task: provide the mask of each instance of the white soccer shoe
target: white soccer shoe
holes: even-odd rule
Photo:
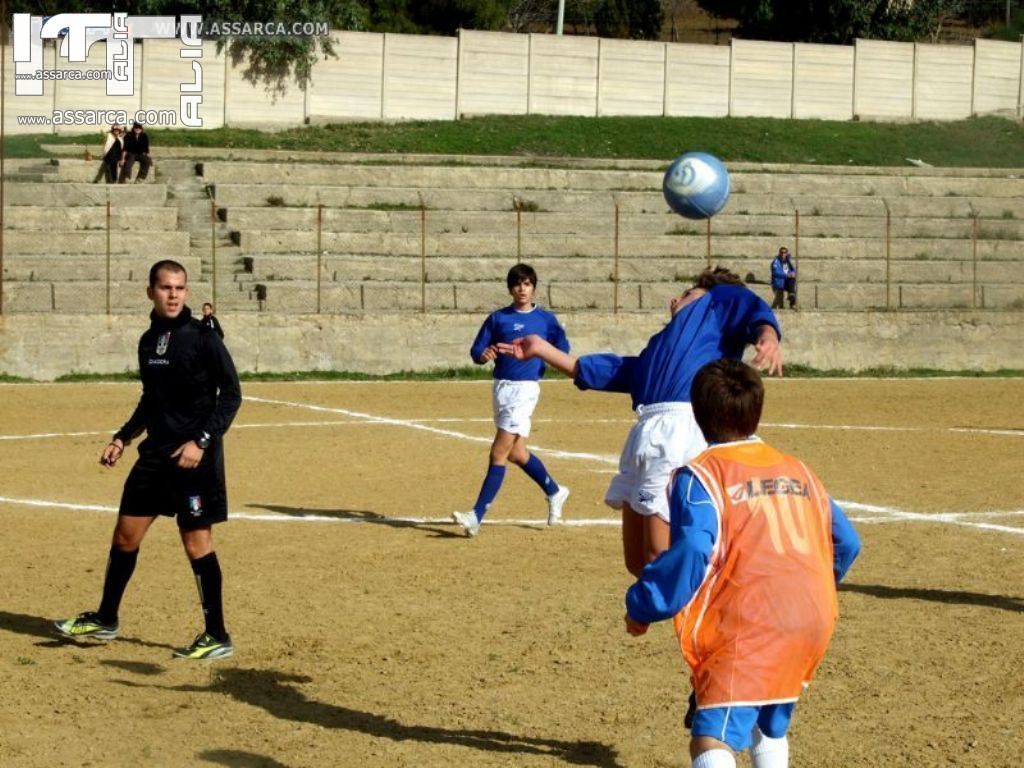
[[[468,537],[474,537],[479,533],[480,527],[480,523],[474,511],[471,510],[467,512],[453,512],[451,516],[455,523],[461,527]]]
[[[562,510],[565,503],[570,494],[570,490],[566,486],[562,485],[557,492],[548,497],[548,514],[547,523],[549,526],[563,523]]]

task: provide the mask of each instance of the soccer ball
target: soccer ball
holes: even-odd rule
[[[688,152],[676,158],[665,172],[663,183],[663,193],[668,204],[673,211],[687,218],[694,219],[708,219],[723,209],[728,199],[730,190],[729,174],[724,165],[712,155],[700,152]]]

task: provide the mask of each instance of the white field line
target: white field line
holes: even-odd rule
[[[256,422],[232,425],[232,429],[330,427],[337,426],[363,426],[383,423],[411,427],[415,425],[473,423],[493,423],[493,418],[455,417],[429,417],[398,420],[288,401],[276,401],[246,395],[245,400],[349,414],[353,414],[354,419],[322,421]],[[1024,437],[1024,430],[953,427],[910,427],[855,425],[826,425],[764,422],[761,426],[767,428],[803,430],[902,432],[944,432],[962,434],[978,434],[998,436]],[[104,430],[35,433],[0,435],[0,442],[113,434],[114,429]],[[635,419],[591,419],[585,418],[571,419],[536,418],[533,423],[560,424],[634,424]],[[480,441],[485,439],[468,436],[464,438]],[[555,456],[551,449],[539,449]]]
[[[241,424],[234,428],[320,427],[342,425],[367,425],[380,424],[404,427],[442,436],[480,443],[490,443],[492,439],[429,426],[422,422],[450,421],[440,419],[404,420],[347,410],[298,402],[248,396],[246,400],[268,404],[348,416],[352,421],[296,421]],[[1024,529],[977,521],[977,519],[1024,516],[1024,510],[960,513],[920,513],[853,502],[840,502],[848,511],[872,514],[851,517],[854,521],[867,524],[900,521],[939,523],[1024,535]],[[447,523],[447,518],[340,518],[312,515],[299,517],[242,513],[231,513],[237,519],[280,521],[377,522],[389,524],[424,524]],[[0,497],[0,503],[94,511],[115,512],[116,507],[74,504],[43,500]],[[617,465],[617,459],[613,456],[539,448],[535,446],[534,451],[556,457],[596,461],[605,464]],[[928,428],[866,427],[784,424],[766,425],[784,428],[856,429],[891,431],[929,431]],[[84,432],[52,433],[0,436],[0,440],[32,439],[103,434],[110,432]],[[619,519],[599,518],[600,519],[566,521],[569,526],[620,525]],[[1020,436],[1024,433],[1005,430],[982,430],[950,427],[947,431],[974,432]],[[542,525],[535,520],[504,520],[487,523],[506,525]],[[607,469],[597,469],[590,472],[609,473]],[[485,419],[471,421],[491,421]]]
[[[889,426],[853,425],[814,425],[790,423],[766,423],[759,425],[762,427],[783,429],[825,430],[848,431],[908,432],[945,432],[967,434],[982,434],[1020,437],[1024,437],[1024,429],[997,429],[954,427],[911,427]]]
[[[1024,516],[1024,510],[960,513],[938,513],[930,514],[914,513],[892,508],[838,501],[848,511],[868,511],[874,513],[874,517],[851,515],[851,520],[862,524],[892,522],[917,522],[956,525],[1024,536],[1024,528],[972,521],[976,519]],[[316,514],[298,515],[265,514],[231,511],[230,519],[266,522],[306,522],[351,524],[364,523],[387,525],[454,525],[450,518],[406,517],[338,517]],[[73,503],[38,499],[26,499],[0,496],[0,504],[114,514],[119,510],[116,506]],[[568,527],[620,526],[620,518],[566,519],[563,524]],[[544,519],[491,519],[485,521],[485,525],[547,527]]]
[[[404,427],[446,437],[450,437],[466,441],[488,444],[493,443],[493,438],[470,435],[452,430],[431,427],[419,422],[380,416],[339,408],[314,405],[305,403],[250,396],[245,396],[245,400],[267,404],[298,408],[323,413],[332,413],[365,420],[370,423]],[[571,452],[532,446],[531,451],[554,457],[589,460],[618,465],[618,457],[582,452]]]

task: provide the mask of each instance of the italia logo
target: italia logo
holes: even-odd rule
[[[192,516],[197,517],[201,515],[202,511],[202,503],[201,498],[198,494],[194,496],[190,496],[188,500],[189,510]]]

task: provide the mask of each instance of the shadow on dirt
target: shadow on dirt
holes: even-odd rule
[[[367,510],[329,509],[319,509],[267,504],[248,504],[249,508],[262,510],[297,518],[323,518],[376,524],[399,528],[412,528],[431,532],[445,538],[464,538],[465,534],[456,526],[434,520],[429,521],[391,517]],[[542,519],[535,523],[513,523],[502,521],[500,525],[534,531],[541,531],[546,527]]]
[[[81,648],[99,647],[107,644],[101,641],[76,641],[58,634],[51,619],[29,615],[13,613],[0,610],[0,630],[5,630],[11,632],[40,638],[49,642],[36,644],[42,647],[61,647],[71,645]],[[114,642],[120,644],[125,643],[151,648],[161,648],[173,650],[174,646],[166,644],[147,641],[136,638],[119,636]]]
[[[206,750],[197,754],[197,759],[231,768],[288,768],[285,764],[266,756],[239,750],[219,749],[217,750]]]
[[[906,599],[923,600],[947,604],[970,605],[998,609],[1013,612],[1024,612],[1024,598],[1018,598],[957,590],[947,590],[928,588],[902,587],[894,587],[882,585],[844,584],[839,585],[839,592],[852,592],[884,599]]]
[[[312,681],[308,676],[286,674],[272,670],[228,668],[217,670],[209,687],[189,685],[172,687],[167,690],[224,694],[243,703],[260,708],[277,719],[314,724],[324,728],[349,730],[396,741],[412,740],[424,743],[458,745],[489,752],[546,756],[572,765],[593,766],[597,768],[620,768],[615,750],[608,745],[590,741],[568,741],[521,736],[494,730],[449,729],[432,726],[408,725],[392,718],[310,699],[291,683],[301,684]],[[247,766],[251,763],[226,763],[222,764]],[[135,683],[119,681],[126,685],[138,687]],[[252,765],[264,765],[255,761]]]
[[[442,527],[437,523],[390,517],[368,510],[330,509],[317,509],[268,504],[248,504],[250,509],[259,509],[296,518],[323,518],[375,524],[398,528],[413,528],[431,532],[446,537],[462,537],[462,532],[453,527]]]

